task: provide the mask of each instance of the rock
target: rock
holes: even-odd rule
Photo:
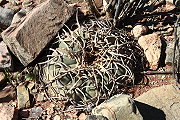
[[[20,5],[21,1],[19,0],[5,0],[8,1],[10,3],[12,3],[14,5]]]
[[[5,28],[11,25],[11,22],[15,13],[13,10],[5,8],[1,8],[0,6],[0,27],[3,28],[1,27]]]
[[[78,118],[80,120],[85,120],[86,118],[86,114],[85,113],[81,113]]]
[[[143,49],[147,59],[150,64],[151,69],[153,69],[153,67],[154,65],[157,69],[159,63],[161,52],[161,47],[162,45],[161,40],[159,36],[157,34],[153,33],[154,34],[144,35],[146,36],[141,36],[138,41],[139,44]]]
[[[30,90],[32,90],[35,85],[35,84],[32,80],[29,84],[28,82],[27,88]]]
[[[167,42],[166,52],[165,50],[166,55],[165,64],[171,66],[173,62],[174,50],[174,41],[167,41],[166,44]],[[177,49],[176,48],[175,55],[175,64],[177,64],[177,61],[179,57],[179,53]]]
[[[11,2],[7,2],[9,3],[5,4],[5,8],[14,10],[16,12],[20,10],[20,7],[17,5]]]
[[[24,110],[19,110],[18,113],[20,118],[28,118],[30,113],[30,111],[26,109],[22,109]]]
[[[148,31],[148,27],[146,26],[140,25],[136,25],[131,32],[132,34],[132,36],[133,34],[135,38],[137,38],[141,36],[146,34]]]
[[[107,118],[101,115],[88,115],[86,119],[84,120],[109,120]]]
[[[38,93],[36,101],[43,101],[47,99],[45,96],[45,93]]]
[[[177,6],[178,7],[180,7],[180,0],[166,0],[166,2],[169,2]]]
[[[168,12],[173,10],[177,7],[175,5],[170,2],[167,1],[165,5],[165,6],[162,7],[163,11],[164,12]]]
[[[10,102],[10,101],[15,99],[16,97],[16,93],[15,89],[11,86],[7,86],[1,90],[0,91],[0,103],[3,102]],[[1,85],[1,87],[2,87],[2,86]]]
[[[29,92],[27,88],[23,85],[19,85],[18,87],[17,85],[17,94],[18,106],[19,110],[21,108],[26,108],[30,107],[30,103]]]
[[[51,103],[49,107],[46,109],[47,115],[52,115],[54,112],[55,104]]]
[[[142,120],[142,117],[139,112],[132,99],[129,95],[121,94],[120,95],[116,95],[101,104],[93,109],[92,112],[93,115],[101,115],[105,116],[109,120]]]
[[[36,1],[30,0],[25,0],[22,4],[23,8],[26,12],[27,13],[31,11],[36,5],[37,7],[37,3],[34,2]]]
[[[99,8],[103,6],[103,0],[94,0],[94,2],[97,8]]]
[[[0,0],[0,4],[6,1],[4,0]]]
[[[57,0],[48,0],[35,7],[26,17],[22,18],[22,19],[20,23],[15,25],[15,24],[12,25],[3,32],[2,35],[4,41],[17,58],[21,61],[22,64],[26,66],[36,58],[42,50],[50,41],[64,25],[65,22],[70,18],[73,13],[73,6],[68,6],[65,2]]]
[[[10,105],[8,104],[10,103],[0,103],[0,119],[3,120],[18,120],[17,115],[17,113],[15,107],[14,107]]]
[[[178,26],[177,29],[177,35],[179,39],[180,37],[180,26]]]
[[[54,115],[56,116],[52,119],[55,120],[61,120],[61,117],[58,115]]]
[[[41,107],[34,107],[36,108],[32,108],[30,114],[29,118],[37,119],[41,117],[43,110]]]
[[[15,24],[19,22],[20,22],[20,20],[21,18],[26,16],[26,10],[25,9],[21,9],[20,11],[15,14],[12,20],[11,24]]]
[[[4,69],[5,68],[9,68],[7,69],[12,70],[13,66],[12,63],[12,59],[10,54],[5,43],[2,41],[0,43],[0,70]]]
[[[6,75],[2,72],[0,72],[0,85],[4,83],[7,79],[6,80]]]
[[[83,0],[68,0],[66,1],[70,4],[81,2],[85,1]]]
[[[166,120],[178,120],[180,117],[179,111],[180,105],[180,89],[175,85],[165,85],[160,87],[154,88],[143,94],[135,99],[136,100],[142,103],[147,106],[145,106],[142,105],[138,107],[141,114],[145,120],[147,119],[150,120],[161,120],[159,119]],[[148,104],[149,107],[147,107]],[[162,112],[157,112],[160,111]]]

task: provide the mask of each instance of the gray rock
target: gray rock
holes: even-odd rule
[[[70,18],[73,13],[73,6],[70,6],[66,3],[62,1],[56,0],[47,0],[39,5],[30,12],[27,16],[22,19],[20,23],[11,25],[11,26],[2,33],[3,40],[14,54],[20,60],[22,64],[26,66],[36,58],[42,50],[50,41],[64,25],[65,22]]]
[[[3,27],[7,27],[11,25],[11,22],[15,13],[13,10],[5,8],[1,8],[0,6],[0,26]]]
[[[29,92],[27,88],[23,85],[19,85],[18,87],[17,85],[17,94],[18,106],[19,110],[21,108],[26,108],[30,107],[30,103]]]
[[[35,107],[31,109],[30,116],[28,117],[32,118],[37,119],[40,117],[41,117],[43,109],[40,107]]]
[[[167,41],[166,44],[167,42],[166,52],[165,50],[166,54],[166,58],[165,61],[166,65],[170,65],[171,66],[173,62],[174,50],[174,41]],[[179,53],[177,49],[176,48],[175,55],[175,64],[177,64],[177,61],[179,57]]]
[[[105,116],[109,120],[141,120],[143,119],[134,103],[133,99],[128,95],[122,94],[118,95],[116,95],[101,104],[93,109],[92,111],[93,115],[101,115]]]
[[[9,68],[7,69],[12,70],[13,67],[11,55],[10,54],[5,43],[2,41],[0,43],[0,70],[4,69],[5,68]]]
[[[178,26],[177,29],[177,35],[179,39],[180,37],[180,26]]]
[[[0,119],[3,120],[18,120],[17,117],[17,113],[15,107],[12,106],[8,103],[0,103]]]
[[[83,2],[85,0],[67,0],[68,3],[73,4],[74,3]]]
[[[135,99],[136,100],[140,103],[136,103],[136,105],[140,107],[138,107],[141,114],[145,120],[178,120],[180,117],[179,110],[180,112],[180,89],[175,85],[165,85],[160,87],[154,88],[143,94]]]
[[[109,120],[107,118],[101,115],[88,115],[85,120]]]
[[[168,41],[166,42],[167,44],[166,50],[165,53],[166,51],[166,56],[165,63],[168,65],[172,65],[174,53],[174,46],[175,42],[173,41]],[[175,64],[177,64],[177,60],[179,59],[179,52],[177,48],[176,47],[175,56]],[[180,40],[180,27],[177,27],[177,36]],[[180,47],[180,42],[178,44]]]

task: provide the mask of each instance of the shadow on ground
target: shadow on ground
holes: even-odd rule
[[[143,120],[166,120],[166,116],[164,112],[161,110],[156,108],[140,102],[136,101],[135,102],[135,103],[139,111],[143,118]]]

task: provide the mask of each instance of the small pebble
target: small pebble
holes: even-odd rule
[[[81,113],[78,118],[80,119],[78,120],[85,120],[86,118],[86,114],[85,113]]]
[[[131,32],[134,37],[137,38],[141,36],[146,34],[148,31],[148,27],[146,26],[140,25],[136,25]]]
[[[60,116],[58,115],[57,115],[52,119],[55,120],[61,120]]]

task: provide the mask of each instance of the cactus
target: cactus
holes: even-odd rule
[[[137,63],[137,55],[142,54],[141,50],[138,45],[134,41],[129,38],[124,30],[119,30],[112,27],[112,23],[108,21],[90,20],[82,24],[78,24],[77,29],[73,31],[67,28],[69,30],[63,30],[65,34],[58,35],[59,48],[55,49],[50,49],[55,52],[51,55],[49,60],[43,64],[43,73],[45,77],[43,79],[44,83],[52,88],[55,93],[49,96],[55,96],[61,99],[66,99],[70,102],[77,107],[80,106],[84,108],[88,106],[88,104],[97,105],[104,100],[109,98],[113,95],[118,93],[122,93],[124,88],[128,83],[132,83],[134,80],[134,75],[132,71],[135,67]]]

